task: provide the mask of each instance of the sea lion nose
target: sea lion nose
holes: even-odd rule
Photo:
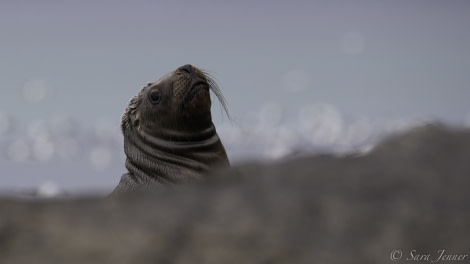
[[[188,64],[185,65],[180,67],[179,66],[178,70],[183,71],[189,73],[190,73],[194,70],[193,69],[192,65]]]

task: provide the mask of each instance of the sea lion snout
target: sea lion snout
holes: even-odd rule
[[[207,82],[206,75],[201,70],[196,67],[195,67],[190,64],[186,64],[178,68],[177,69],[176,71],[185,75],[186,75],[185,78],[189,78],[190,80],[189,87],[188,87],[191,91],[192,92],[195,90],[196,86],[201,86],[201,85],[206,88],[209,89],[208,80]]]
[[[174,76],[175,82],[173,86],[174,100],[173,104],[180,105],[177,109],[180,109],[182,115],[186,118],[193,118],[196,116],[210,116],[210,111],[211,103],[209,91],[210,85],[206,76],[205,73],[196,67],[189,64],[186,64],[176,69],[173,76]]]
[[[200,81],[208,83],[207,82],[206,77],[204,73],[199,69],[197,67],[193,66],[190,64],[186,64],[176,69],[176,72],[192,79],[192,84],[196,81]]]
[[[185,65],[184,65],[178,68],[177,70],[182,71],[189,73],[192,73],[193,72],[193,68],[192,65],[188,64],[187,64]]]

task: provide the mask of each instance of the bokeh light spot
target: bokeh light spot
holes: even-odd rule
[[[55,147],[53,143],[46,138],[41,137],[36,139],[33,145],[33,153],[34,159],[41,161],[47,161],[51,159],[52,158],[55,151]]]
[[[35,103],[42,101],[46,96],[47,92],[47,88],[46,83],[42,80],[38,79],[34,79],[29,81],[23,86],[21,92],[24,99],[30,102]]]
[[[18,162],[23,162],[27,161],[30,156],[30,148],[26,141],[19,139],[14,141],[8,146],[7,153],[8,157],[12,160]]]
[[[60,188],[57,184],[53,182],[47,181],[40,185],[37,191],[38,196],[45,198],[50,198],[55,197],[61,194],[61,192],[62,192]]]
[[[112,156],[110,150],[104,147],[96,147],[91,150],[89,157],[89,160],[94,169],[101,170],[108,168],[110,164]]]
[[[288,91],[293,92],[299,92],[304,90],[307,89],[310,80],[308,75],[305,71],[298,69],[294,70],[291,70],[287,72],[283,75],[282,80],[283,88]]]
[[[363,36],[360,32],[348,32],[341,37],[340,44],[340,48],[343,53],[347,55],[353,56],[358,55],[364,51],[365,44],[365,40]]]
[[[12,122],[10,118],[5,114],[0,112],[0,135],[6,134],[11,131],[12,127]]]
[[[78,141],[76,139],[70,138],[63,138],[57,142],[57,153],[59,157],[66,160],[69,159],[76,157],[80,150]]]

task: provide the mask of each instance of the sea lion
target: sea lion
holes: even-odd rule
[[[201,181],[204,173],[218,166],[230,166],[226,152],[212,121],[210,91],[217,96],[228,116],[225,100],[214,80],[205,72],[192,65],[187,64],[167,74],[154,83],[150,83],[143,87],[137,95],[131,100],[122,117],[121,127],[124,138],[124,150],[127,157],[125,165],[128,172],[122,175],[121,179],[113,193],[147,189],[163,184],[180,184]]]

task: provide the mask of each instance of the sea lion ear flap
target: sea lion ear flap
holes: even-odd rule
[[[133,128],[132,127],[136,128],[140,125],[140,121],[138,117],[137,116],[137,109],[139,106],[142,100],[142,90],[139,94],[132,99],[131,100],[122,117],[121,124],[121,128],[124,135],[126,131],[127,131]]]
[[[121,127],[123,133],[124,135],[127,131],[138,128],[140,125],[140,120],[136,115],[136,113],[132,112],[129,113],[125,112],[122,118]]]
[[[129,114],[130,113],[125,112],[122,117],[121,124],[121,129],[123,134],[125,134],[130,128],[131,130],[131,120]]]

